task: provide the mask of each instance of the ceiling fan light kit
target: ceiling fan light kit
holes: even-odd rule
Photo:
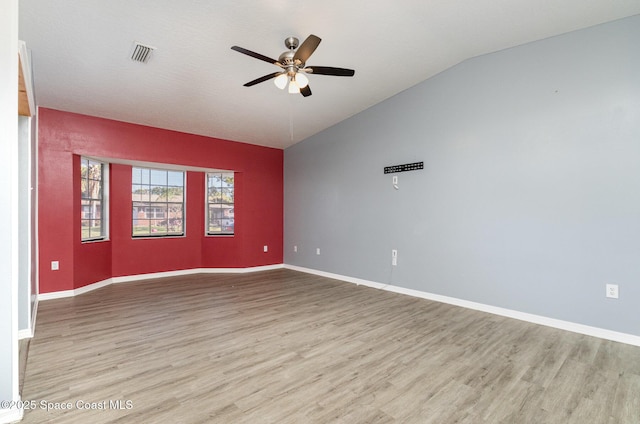
[[[295,94],[300,93],[300,87],[297,86],[294,81],[291,81],[289,84],[288,90],[289,94]]]
[[[289,76],[285,73],[280,73],[274,80],[274,84],[280,89],[284,89],[289,81]]]
[[[274,83],[278,88],[283,89],[288,85],[288,93],[293,94],[300,93],[305,97],[311,96],[311,91],[309,85],[309,78],[304,74],[316,74],[321,75],[344,76],[350,77],[354,75],[356,71],[350,69],[321,66],[306,66],[306,62],[311,55],[316,49],[321,41],[320,38],[312,34],[300,45],[298,39],[294,37],[288,37],[284,42],[288,50],[282,53],[277,60],[268,57],[258,53],[236,46],[232,46],[231,49],[263,61],[276,65],[282,69],[280,72],[265,75],[243,85],[249,87],[274,78]]]
[[[299,88],[303,88],[307,86],[309,82],[308,78],[302,73],[297,73],[296,75],[292,77],[292,82],[295,82]]]

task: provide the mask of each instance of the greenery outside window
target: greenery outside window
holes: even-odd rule
[[[106,209],[107,203],[105,195],[107,187],[107,179],[108,167],[102,162],[87,158],[81,156],[80,165],[81,189],[81,237],[82,241],[86,241],[101,240],[107,237],[107,222]]]
[[[208,235],[233,235],[235,226],[234,215],[234,173],[207,173],[207,219],[206,226]]]
[[[185,182],[185,175],[184,171],[178,171],[132,167],[132,237],[148,237],[179,236],[184,235],[184,220],[185,198],[184,192]]]

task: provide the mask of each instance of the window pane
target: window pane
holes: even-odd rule
[[[208,210],[208,216],[209,220],[208,231],[211,232],[220,232],[222,224],[221,225],[222,213],[221,205],[210,204]]]
[[[174,233],[182,233],[183,231],[182,219],[178,219],[172,218],[173,219],[169,219],[167,223],[168,227],[168,231]]]
[[[168,205],[168,211],[170,215],[171,218],[182,218],[183,216],[183,204],[181,203],[171,203],[169,204]]]
[[[234,234],[234,173],[209,173],[207,176],[207,201],[208,205],[206,229],[209,234]]]
[[[220,187],[221,185],[221,174],[215,174],[212,173],[208,174],[208,185],[211,187]]]
[[[154,169],[150,170],[151,179],[150,184],[153,185],[167,185],[167,171],[159,170],[152,170]]]
[[[105,171],[104,164],[98,161],[80,158],[80,175],[81,179],[80,183],[81,197],[80,209],[81,215],[81,236],[82,240],[95,239],[104,238],[106,234],[103,216],[104,207],[104,194],[103,175]]]
[[[168,177],[167,184],[171,186],[184,186],[184,173],[180,171],[168,171]]]
[[[141,175],[143,170],[139,168],[132,167],[132,184],[140,184],[142,183],[142,179]]]
[[[223,222],[222,232],[225,233],[234,233],[234,224],[233,220],[231,220],[229,221]]]
[[[210,186],[208,190],[208,202],[213,203],[217,203],[219,202],[221,197],[221,193],[220,188],[212,187]]]
[[[91,225],[88,227],[89,233],[89,237],[92,238],[100,237],[102,234],[102,221],[100,220],[93,220]]]
[[[140,212],[143,212],[145,207],[148,205],[148,202],[133,202],[134,217],[135,216]]]
[[[89,161],[89,167],[88,171],[89,173],[88,178],[94,180],[98,180],[98,181],[102,180],[102,163],[93,161]]]
[[[232,188],[223,188],[221,194],[221,202],[224,203],[233,203],[234,199],[233,194],[234,192]]]
[[[102,197],[102,182],[97,180],[91,180],[91,178],[88,182],[86,197],[93,199],[101,199]]]
[[[149,186],[137,185],[133,185],[132,188],[132,201],[136,202],[137,201],[142,201],[144,202],[149,201]]]
[[[164,219],[168,218],[167,217],[167,211],[168,207],[167,204],[153,204],[152,206],[148,208],[149,214],[148,218]]]
[[[88,174],[87,169],[88,171],[88,160],[84,159],[81,159],[81,177],[82,179],[86,179]]]
[[[222,187],[231,187],[231,189],[234,185],[234,175],[232,174],[222,174]]]
[[[170,202],[181,202],[184,198],[184,188],[180,186],[181,187],[175,186],[169,186],[167,189],[167,200]]]
[[[141,184],[149,185],[150,183],[150,174],[151,170],[142,168],[141,171]]]
[[[184,205],[184,172],[177,171],[157,170],[140,168],[142,172],[138,184],[132,183],[132,199],[133,203],[132,224],[132,231],[134,236],[151,236],[176,235],[184,233],[183,215]],[[149,185],[144,184],[144,180],[150,181]],[[149,176],[146,180],[145,175]]]
[[[209,205],[209,215],[211,220],[218,220],[222,218],[223,216],[223,212],[222,205],[216,204],[213,204]]]
[[[90,236],[90,230],[88,226],[84,226],[80,227],[82,228],[81,232],[83,240],[89,238]]]
[[[91,214],[93,219],[97,219],[97,220],[101,219],[102,213],[102,205],[100,201],[96,201],[91,201]]]
[[[167,232],[167,224],[166,220],[150,220],[151,235],[157,235],[166,234]]]
[[[135,236],[139,236],[148,235],[152,232],[150,230],[149,221],[147,220],[136,220],[138,221],[134,222],[133,229],[133,235]]]
[[[167,186],[151,186],[150,195],[150,201],[155,202],[165,202],[169,199],[167,199],[167,194],[168,190]]]
[[[81,181],[81,197],[82,199],[87,198],[89,197],[88,192],[89,194],[88,185],[88,180],[83,178]]]

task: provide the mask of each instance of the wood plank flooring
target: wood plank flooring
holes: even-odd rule
[[[546,424],[640,424],[640,348],[411,297],[283,269],[250,274],[188,276],[112,285],[77,297],[41,302],[36,333],[31,342],[22,399],[34,401],[35,409],[25,411],[24,423],[333,423]],[[71,409],[45,411],[44,404],[71,403]],[[91,403],[105,409],[81,409]]]

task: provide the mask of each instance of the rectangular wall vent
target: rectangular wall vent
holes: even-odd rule
[[[131,58],[134,61],[142,63],[146,63],[149,61],[151,54],[155,48],[150,46],[144,45],[136,42],[134,45],[134,49]]]

